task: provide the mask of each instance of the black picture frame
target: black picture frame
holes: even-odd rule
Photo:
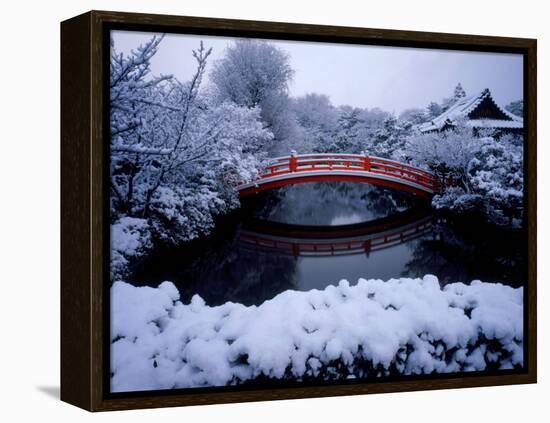
[[[111,410],[299,398],[531,383],[536,383],[537,368],[536,309],[536,40],[528,39],[312,25],[98,11],[91,11],[61,23],[61,400],[91,411]],[[376,382],[358,382],[320,385],[288,384],[278,387],[215,388],[111,394],[109,390],[109,288],[109,207],[108,195],[109,159],[109,109],[109,31],[116,29],[138,31],[231,36],[274,39],[491,52],[521,53],[524,58],[525,126],[525,193],[528,242],[528,277],[525,290],[524,344],[526,351],[524,370],[489,374],[422,376]]]

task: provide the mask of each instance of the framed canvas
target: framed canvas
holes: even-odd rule
[[[531,383],[536,382],[536,40],[527,39],[93,11],[61,23],[61,399],[91,411]]]

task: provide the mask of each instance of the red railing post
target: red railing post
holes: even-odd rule
[[[295,243],[292,243],[292,253],[295,258],[298,258],[300,255],[300,248],[299,244]]]
[[[371,166],[370,159],[366,152],[362,150],[361,154],[363,157],[363,169],[367,171],[371,171]]]
[[[291,150],[291,154],[289,158],[289,168],[290,172],[295,172],[297,169],[297,153],[295,150]]]
[[[371,240],[369,239],[363,242],[363,248],[366,255],[368,257],[370,256],[371,248]]]

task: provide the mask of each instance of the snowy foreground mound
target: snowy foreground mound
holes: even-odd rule
[[[423,374],[513,368],[523,366],[523,288],[515,289],[501,285],[475,281],[470,285],[455,283],[441,289],[436,277],[427,274],[423,279],[361,280],[353,287],[346,280],[320,291],[286,291],[256,307],[229,303],[214,307],[207,306],[199,296],[194,296],[190,304],[181,304],[177,290],[171,282],[165,282],[157,288],[135,287],[123,282],[116,282],[112,288],[112,341],[111,385],[113,392],[227,385],[267,379],[317,380],[377,377],[401,374]]]

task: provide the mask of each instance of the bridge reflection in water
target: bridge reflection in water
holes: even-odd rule
[[[182,301],[186,303],[197,293],[210,305],[219,305],[229,301],[249,305],[258,305],[287,290],[307,291],[313,289],[321,290],[344,279],[355,285],[360,278],[386,280],[397,277],[415,278],[429,273],[437,275],[442,285],[460,281],[467,283],[476,279],[521,287],[526,266],[521,250],[522,234],[488,230],[469,220],[459,224],[438,215],[432,216],[427,208],[417,207],[408,211],[363,223],[338,226],[302,226],[255,219],[248,215],[236,215],[239,219],[224,221],[211,235],[176,248],[162,248],[135,264],[130,278],[136,286],[157,286],[167,280],[173,281],[180,292]]]
[[[297,257],[314,257],[343,256],[359,254],[364,254],[368,257],[371,253],[395,246],[421,237],[431,232],[436,218],[424,210],[406,212],[364,223],[350,225],[332,226],[303,226],[256,220],[244,224],[239,234],[239,243],[241,247]]]

